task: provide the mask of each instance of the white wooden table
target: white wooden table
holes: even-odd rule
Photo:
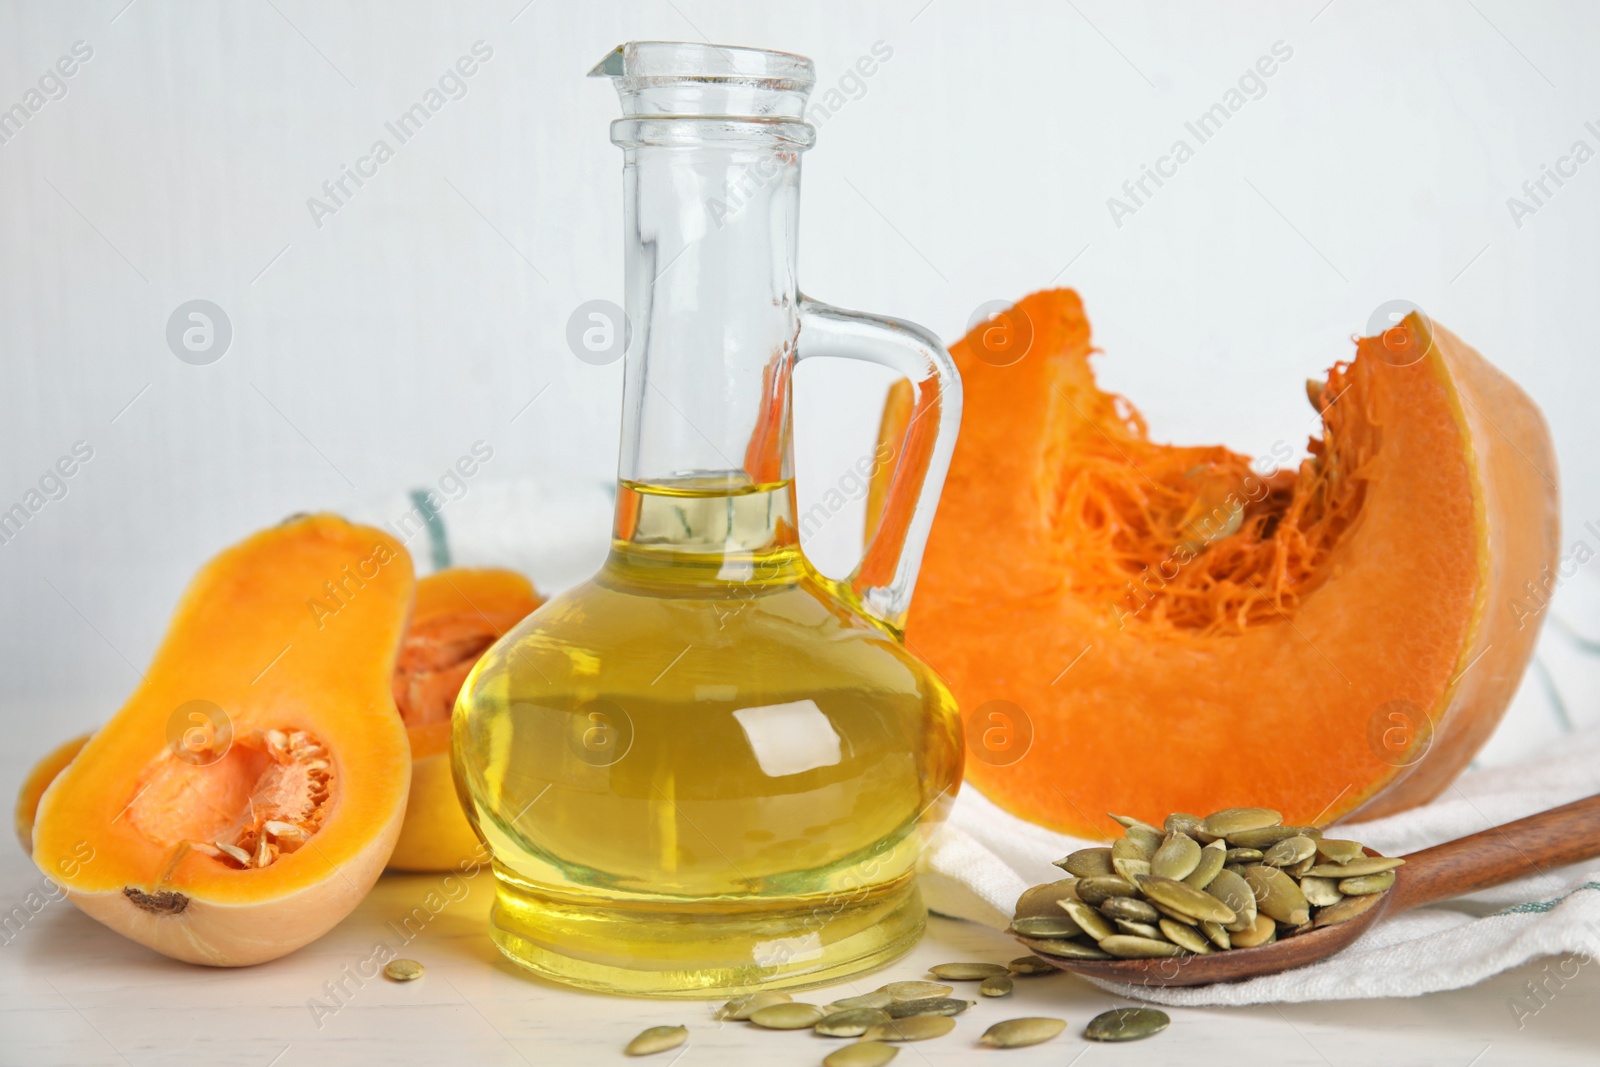
[[[385,876],[360,909],[326,937],[286,958],[247,970],[221,971],[173,962],[117,936],[62,902],[51,902],[23,922],[12,917],[0,946],[0,1064],[291,1067],[322,1064],[439,1065],[569,1065],[647,1063],[680,1067],[814,1065],[837,1043],[805,1032],[775,1032],[712,1020],[710,1003],[635,1000],[591,995],[532,979],[500,958],[484,932],[493,883],[487,871],[472,880],[447,882],[437,875]],[[1171,1010],[1172,1026],[1158,1037],[1126,1045],[1096,1045],[1081,1039],[1082,1027],[1097,1013],[1122,1002],[1067,974],[1020,980],[1012,997],[982,1002],[958,1018],[956,1032],[940,1040],[905,1046],[896,1064],[920,1067],[1004,1060],[1007,1067],[1038,1065],[1269,1063],[1277,1065],[1432,1064],[1448,1067],[1541,1064],[1593,1064],[1600,1060],[1600,964],[1579,960],[1578,976],[1548,994],[1549,1004],[1519,1030],[1507,1003],[1541,977],[1542,960],[1469,989],[1406,1000],[1362,1001],[1245,1009]],[[928,965],[955,960],[1005,961],[1024,952],[993,930],[936,918],[922,944],[900,963],[833,990],[799,995],[820,1003],[898,979],[924,977]],[[1067,1033],[1045,1045],[1002,1053],[978,1048],[975,1040],[990,1023],[1018,1015],[1054,1015],[1069,1020]],[[620,1050],[644,1026],[678,1023],[690,1027],[688,1046],[647,1060],[628,1060]],[[41,883],[15,844],[0,843],[0,902],[10,911]],[[404,985],[359,974],[380,941],[427,966],[424,978]],[[404,944],[400,923],[417,908],[413,938]]]

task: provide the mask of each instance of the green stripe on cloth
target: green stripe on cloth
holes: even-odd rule
[[[1526,902],[1508,907],[1495,912],[1491,916],[1514,914],[1539,913],[1548,912],[1574,893],[1584,890],[1593,890],[1600,891],[1600,882],[1590,881],[1579,886],[1570,893],[1551,900]]]

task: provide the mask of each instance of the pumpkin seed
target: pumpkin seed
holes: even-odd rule
[[[1376,894],[1363,894],[1365,895],[1348,896],[1334,904],[1321,909],[1314,920],[1314,927],[1319,928],[1338,924],[1357,917],[1373,906],[1381,897]]]
[[[891,1017],[888,1012],[878,1008],[866,1007],[858,1007],[828,1014],[816,1022],[813,1028],[819,1035],[827,1037],[859,1037],[873,1026],[888,1021]]]
[[[1149,875],[1138,884],[1148,898],[1196,920],[1229,923],[1237,919],[1237,913],[1217,897],[1179,881]]]
[[[1306,836],[1303,828],[1290,826],[1274,826],[1241,831],[1227,837],[1230,846],[1265,850],[1282,841],[1295,836]]]
[[[1265,851],[1261,864],[1279,868],[1292,867],[1315,856],[1316,846],[1312,839],[1303,835],[1297,835],[1278,842]]]
[[[1285,873],[1274,867],[1257,865],[1246,869],[1245,880],[1255,895],[1259,911],[1277,921],[1292,925],[1299,925],[1309,919],[1309,904],[1299,886]]]
[[[1032,946],[1039,952],[1045,955],[1068,959],[1093,960],[1103,960],[1110,957],[1093,945],[1084,942],[1062,939],[1034,940]]]
[[[1013,975],[1022,976],[1035,976],[1055,973],[1057,969],[1048,962],[1035,955],[1028,955],[1010,961],[1008,968]]]
[[[1226,950],[1233,946],[1227,929],[1220,924],[1213,922],[1204,922],[1198,925],[1202,932],[1216,947]]]
[[[881,992],[887,993],[893,1002],[948,996],[955,991],[953,987],[939,983],[912,980],[889,983],[879,988]]]
[[[751,1014],[758,1009],[775,1004],[792,1002],[792,996],[786,993],[769,991],[762,991],[737,997],[727,1002],[713,1014],[715,1019],[741,1021],[748,1020]]]
[[[625,1048],[625,1054],[631,1056],[640,1056],[649,1055],[673,1049],[684,1043],[688,1035],[687,1028],[681,1025],[675,1026],[663,1026],[650,1027],[638,1034]]]
[[[1063,901],[1059,904],[1086,935],[1098,941],[1115,933],[1115,929],[1107,919],[1093,908],[1079,901]]]
[[[980,1038],[980,1044],[995,1048],[1015,1048],[1028,1047],[1046,1042],[1058,1036],[1066,1027],[1065,1020],[1046,1017],[1025,1017],[1002,1021],[989,1027]]]
[[[1328,906],[1338,902],[1344,896],[1338,889],[1334,880],[1321,877],[1306,876],[1300,880],[1300,887],[1309,904],[1318,907]]]
[[[1099,945],[1103,951],[1118,959],[1137,959],[1167,957],[1183,955],[1185,950],[1173,942],[1129,935],[1115,934],[1100,940]]]
[[[1253,890],[1240,874],[1224,868],[1204,890],[1219,900],[1237,914],[1234,922],[1221,924],[1231,932],[1249,928],[1254,922],[1258,910]]]
[[[1202,821],[1200,817],[1188,813],[1178,812],[1168,816],[1163,825],[1167,833],[1180,832],[1192,837],[1199,828]]]
[[[989,963],[951,963],[938,965],[929,969],[934,976],[949,981],[979,981],[985,978],[1003,976],[1008,973],[1007,968],[1001,965]]]
[[[389,961],[384,968],[384,976],[392,981],[401,982],[408,982],[422,977],[424,973],[424,966],[415,960],[399,958]]]
[[[1202,850],[1199,862],[1194,870],[1182,879],[1187,884],[1197,889],[1205,889],[1225,864],[1226,850],[1220,839],[1206,845]]]
[[[824,1010],[830,1015],[838,1012],[865,1008],[882,1009],[887,1007],[891,1002],[891,998],[888,993],[879,990],[867,994],[845,998],[834,1002],[826,1006]]]
[[[1105,1012],[1095,1017],[1085,1028],[1084,1037],[1092,1041],[1111,1042],[1136,1040],[1152,1036],[1166,1029],[1170,1022],[1170,1016],[1158,1010],[1146,1008],[1120,1008]]]
[[[976,1002],[948,997],[933,997],[892,1003],[887,1010],[890,1018],[895,1019],[919,1016],[953,1016],[962,1013]]]
[[[1154,852],[1139,841],[1128,836],[1114,841],[1111,847],[1113,864],[1116,859],[1132,859],[1149,861]]]
[[[1114,921],[1119,933],[1157,940],[1166,940],[1157,926],[1141,922],[1118,919]]]
[[[1138,828],[1160,835],[1161,831],[1148,823],[1133,817],[1108,813],[1108,817],[1119,824],[1126,830],[1131,830]]]
[[[1136,882],[1137,878],[1150,874],[1150,861],[1131,859],[1115,858],[1112,863],[1117,876],[1131,883]]]
[[[1080,880],[1076,887],[1076,898],[1089,905],[1100,905],[1110,898],[1117,897],[1133,898],[1138,896],[1138,890],[1132,882],[1118,875],[1094,876]]]
[[[1013,979],[1008,976],[993,976],[983,980],[979,987],[980,995],[987,997],[996,998],[1010,995],[1014,987]]]
[[[1149,826],[1129,828],[1123,838],[1139,848],[1141,855],[1133,858],[1149,859],[1158,850],[1165,839],[1165,834],[1161,831]]]
[[[1159,914],[1175,921],[1188,925],[1198,925],[1200,920],[1162,904],[1156,902],[1155,907]]]
[[[913,1041],[926,1040],[944,1036],[955,1028],[955,1020],[949,1016],[922,1015],[896,1019],[875,1025],[863,1037],[863,1041]]]
[[[786,1030],[809,1029],[825,1017],[822,1008],[812,1004],[797,1002],[787,1002],[768,1005],[752,1012],[749,1017],[749,1021],[757,1026],[768,1029]]]
[[[1282,868],[1287,873],[1298,881],[1304,877],[1315,863],[1315,855],[1307,857],[1298,863]]]
[[[1112,897],[1099,906],[1100,912],[1110,918],[1149,923],[1158,921],[1159,914],[1153,906],[1141,899],[1130,897]]]
[[[1293,927],[1285,929],[1280,929],[1280,937],[1283,938],[1291,937],[1308,932],[1314,928],[1314,922],[1308,921]]]
[[[1212,813],[1202,820],[1200,828],[1202,832],[1218,837],[1232,839],[1238,832],[1277,826],[1283,822],[1279,812],[1263,808],[1232,808]]]
[[[1019,897],[1014,913],[1016,917],[1059,915],[1059,910],[1056,906],[1056,901],[1063,898],[1077,898],[1079,894],[1076,887],[1080,879],[1073,877],[1029,888]]]
[[[1078,877],[1104,876],[1113,873],[1112,860],[1112,850],[1106,846],[1079,850],[1056,862],[1055,865]]]
[[[1317,855],[1331,863],[1347,863],[1363,857],[1365,855],[1363,846],[1358,842],[1339,839],[1324,839],[1317,842]]]
[[[1229,930],[1234,948],[1248,948],[1270,943],[1276,939],[1276,924],[1267,914],[1258,914],[1250,926],[1242,930]]]
[[[1349,896],[1355,896],[1382,893],[1394,884],[1397,874],[1392,870],[1374,874],[1351,877],[1340,880],[1337,884],[1338,891]]]
[[[1248,865],[1258,863],[1265,857],[1260,849],[1231,847],[1226,850],[1226,863],[1232,865]]]
[[[1158,929],[1165,939],[1195,954],[1204,954],[1212,951],[1212,946],[1205,936],[1195,928],[1169,919],[1162,919]]]
[[[1033,938],[1067,938],[1075,936],[1082,932],[1081,927],[1066,915],[1062,914],[1054,917],[1029,917],[1012,920],[1011,930],[1015,935]]]
[[[884,1067],[898,1055],[899,1049],[891,1045],[886,1045],[876,1041],[862,1041],[837,1049],[824,1058],[822,1067]]]
[[[1168,834],[1161,846],[1150,860],[1150,874],[1159,877],[1181,880],[1193,872],[1200,863],[1202,848],[1195,840],[1184,834]]]
[[[1404,859],[1396,857],[1387,857],[1371,856],[1357,859],[1345,864],[1320,864],[1311,868],[1307,873],[1313,876],[1337,878],[1336,879],[1378,874],[1403,866]]]

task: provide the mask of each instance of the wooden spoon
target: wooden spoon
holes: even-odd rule
[[[1384,915],[1396,915],[1420,906],[1490,888],[1528,874],[1600,856],[1600,794],[1405,856],[1406,863],[1396,871],[1396,881],[1374,906],[1346,922],[1314,930],[1258,947],[1215,951],[1210,954],[1135,960],[1077,960],[1049,956],[1035,939],[1018,938],[1041,957],[1062,970],[1130,984],[1188,986],[1238,981],[1306,966],[1343,950]]]

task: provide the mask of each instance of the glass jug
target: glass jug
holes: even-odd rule
[[[619,479],[611,554],[593,579],[553,598],[489,649],[463,686],[452,723],[457,788],[498,878],[490,933],[508,958],[548,978],[608,992],[691,997],[831,981],[884,963],[916,943],[926,920],[913,872],[923,836],[943,818],[961,779],[958,708],[941,681],[903,645],[901,629],[960,419],[961,384],[947,352],[925,331],[904,322],[840,310],[799,295],[795,278],[800,153],[815,139],[801,112],[814,79],[811,61],[791,54],[694,44],[643,42],[621,46],[590,73],[613,78],[626,116],[611,125],[612,140],[624,149],[627,344]],[[866,358],[910,378],[917,398],[878,525],[856,572],[845,582],[822,577],[800,552],[791,456],[791,378],[797,358]]]

